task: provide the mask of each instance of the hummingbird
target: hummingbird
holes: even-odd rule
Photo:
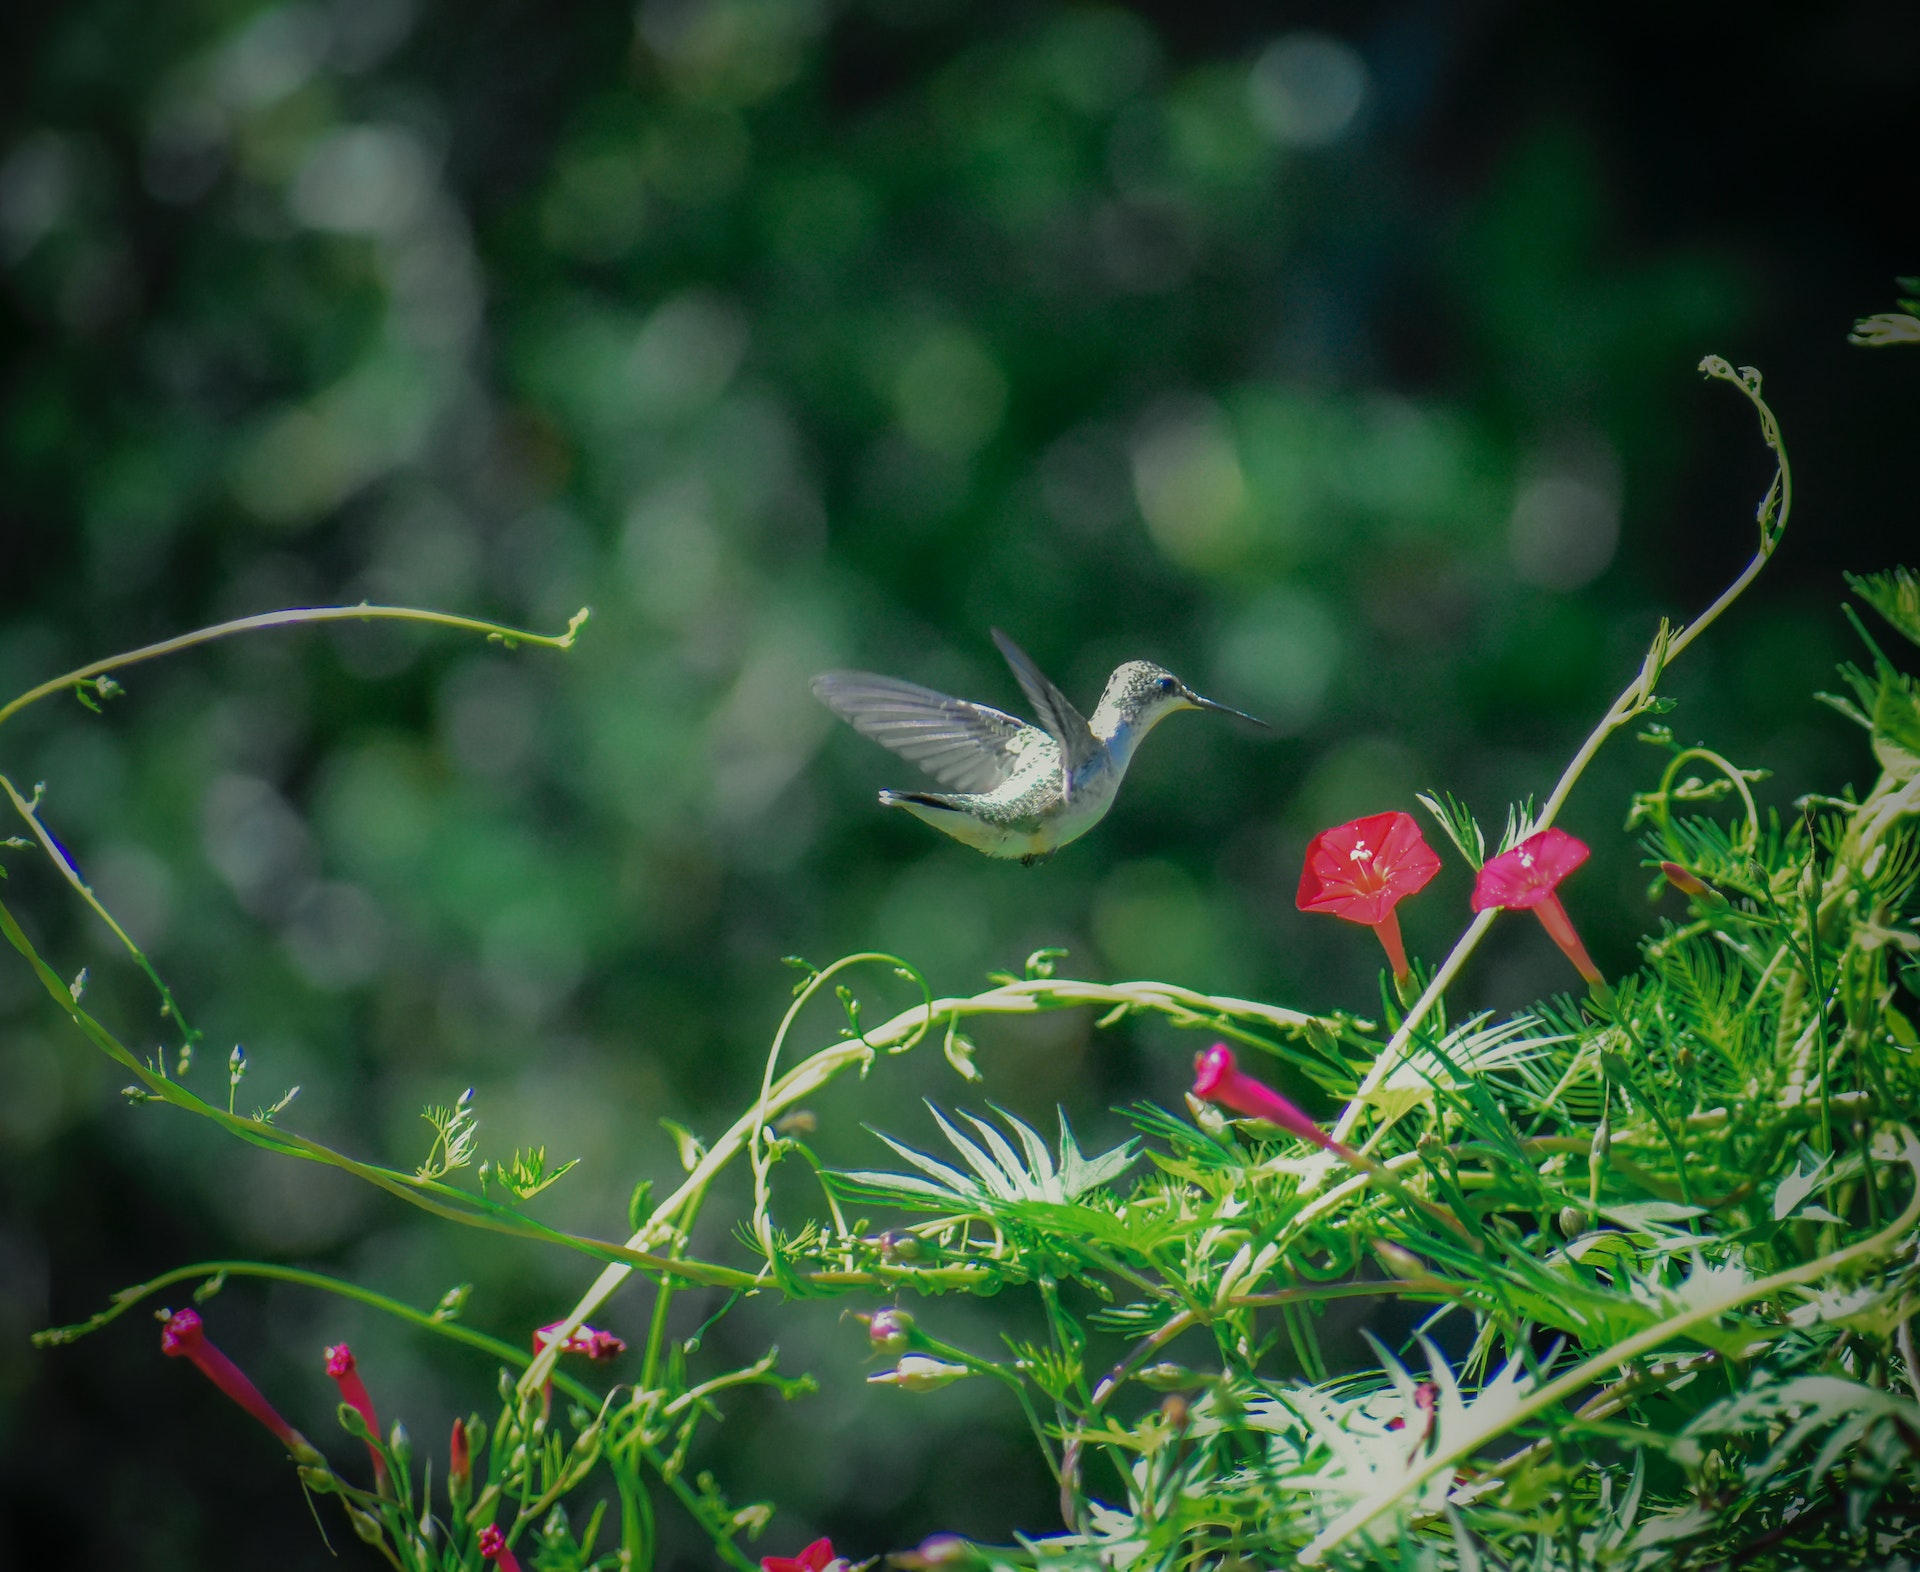
[[[942,694],[911,682],[860,671],[833,670],[812,678],[812,692],[858,731],[922,767],[950,792],[881,790],[880,804],[902,809],[987,856],[1035,865],[1095,826],[1110,809],[1137,746],[1161,719],[1177,710],[1202,709],[1229,714],[1264,727],[1267,723],[1196,693],[1170,671],[1148,661],[1128,661],[1114,670],[1090,719],[1083,716],[1010,637],[996,628],[991,635],[1041,721],[1038,727],[994,708]]]

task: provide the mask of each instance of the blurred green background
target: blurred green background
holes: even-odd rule
[[[554,631],[591,604],[588,633],[568,656],[389,628],[275,634],[135,670],[103,717],[55,700],[7,727],[0,755],[209,1035],[193,1084],[216,1096],[232,1042],[249,1048],[243,1108],[301,1087],[286,1124],[405,1167],[426,1153],[420,1106],[476,1087],[486,1156],[531,1143],[583,1161],[538,1213],[610,1237],[637,1177],[677,1173],[663,1115],[711,1135],[749,1096],[793,977],[779,957],[889,948],[956,992],[1044,944],[1068,947],[1067,969],[1366,1012],[1377,1000],[1372,939],[1292,909],[1301,851],[1314,829],[1446,786],[1498,827],[1508,800],[1545,791],[1665,615],[1697,611],[1745,561],[1768,465],[1743,401],[1693,374],[1703,352],[1761,365],[1794,454],[1802,506],[1770,576],[1672,676],[1676,730],[1773,769],[1769,803],[1861,776],[1866,750],[1808,695],[1848,651],[1838,571],[1913,558],[1914,362],[1846,347],[1845,331],[1920,263],[1911,196],[1920,23],[1911,6],[1560,9],[1422,1],[1149,9],[921,0],[646,0],[641,6],[404,0],[75,0],[0,16],[0,692],[206,621],[303,602],[412,601]],[[0,956],[0,1564],[162,1568],[329,1565],[282,1459],[157,1347],[143,1314],[75,1347],[36,1354],[25,1336],[175,1263],[232,1253],[319,1265],[422,1304],[471,1279],[473,1323],[517,1340],[567,1307],[590,1264],[450,1229],[328,1173],[277,1163],[162,1110],[132,1108],[10,955]],[[1040,870],[987,862],[872,800],[917,778],[813,703],[808,675],[851,663],[1020,709],[986,629],[1002,625],[1087,706],[1118,659],[1151,657],[1276,731],[1181,715],[1146,746],[1109,821]],[[789,1406],[741,1400],[702,1454],[733,1491],[781,1503],[769,1550],[830,1530],[857,1557],[948,1529],[999,1539],[1053,1522],[1010,1411],[968,1386],[925,1399],[861,1387],[863,1338],[824,1305],[740,1311],[708,1340],[715,1361],[774,1340],[826,1390]],[[921,1097],[1073,1115],[1088,1143],[1115,1133],[1114,1104],[1180,1095],[1193,1041],[1069,1017],[980,1032],[984,1089],[963,1088],[932,1048],[822,1102],[822,1151],[872,1165],[864,1120],[926,1142]],[[493,1370],[309,1294],[234,1285],[207,1310],[213,1331],[311,1435],[333,1435],[319,1346],[350,1335],[378,1402],[435,1449],[453,1412],[491,1408]],[[1603,967],[1621,969],[1655,913],[1621,815],[1656,757],[1619,741],[1563,816],[1596,852],[1567,897]],[[141,1047],[166,1035],[141,978],[32,854],[9,853],[4,897],[62,971],[91,967],[94,1006]],[[1571,981],[1541,934],[1515,923],[1467,976],[1467,1001],[1509,1009]],[[1453,859],[1404,919],[1411,947],[1435,958],[1463,921],[1467,878]],[[991,1305],[931,1309],[944,1335],[992,1348]],[[668,1508],[670,1560],[705,1563]],[[645,1303],[632,1295],[606,1319],[632,1337]]]

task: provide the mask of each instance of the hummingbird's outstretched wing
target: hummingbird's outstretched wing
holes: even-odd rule
[[[1063,793],[1070,795],[1073,776],[1098,750],[1100,745],[1092,735],[1087,721],[1058,688],[1043,674],[1019,646],[1000,629],[990,630],[994,640],[1035,709],[1041,724],[1061,747],[1063,773]]]
[[[1005,782],[1027,744],[1044,741],[1034,728],[1005,713],[905,681],[865,672],[840,670],[823,673],[812,679],[811,689],[823,703],[864,735],[915,763],[946,786],[963,793],[987,793]]]

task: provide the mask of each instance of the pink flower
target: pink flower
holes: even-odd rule
[[[478,1540],[478,1548],[483,1559],[496,1562],[501,1572],[521,1572],[520,1564],[506,1542],[505,1536],[497,1526],[489,1525],[481,1531]]]
[[[625,1352],[627,1345],[621,1338],[609,1332],[582,1325],[574,1330],[560,1345],[559,1352],[580,1354],[595,1362],[608,1361]],[[532,1346],[536,1356],[555,1341],[558,1330],[564,1323],[556,1322],[538,1329],[534,1335]],[[543,1405],[550,1405],[552,1381],[550,1377],[543,1387]]]
[[[166,1357],[186,1357],[224,1394],[271,1431],[299,1462],[313,1464],[324,1461],[318,1452],[273,1409],[258,1389],[232,1361],[206,1338],[200,1315],[190,1308],[171,1313],[162,1327],[161,1348]]]
[[[580,1354],[595,1362],[611,1360],[626,1351],[627,1344],[615,1334],[583,1325],[575,1329],[560,1345],[560,1352]],[[534,1347],[536,1354],[554,1341],[554,1335],[562,1324],[557,1322],[541,1328],[535,1334]]]
[[[829,1538],[820,1538],[807,1546],[795,1557],[764,1556],[761,1562],[762,1572],[825,1572],[837,1561]]]
[[[1239,1070],[1232,1051],[1223,1043],[1216,1043],[1195,1058],[1194,1095],[1244,1115],[1259,1118],[1356,1166],[1366,1166],[1359,1153],[1331,1138],[1299,1108],[1277,1091]]]
[[[337,1384],[342,1400],[358,1412],[371,1436],[378,1437],[379,1427],[375,1409],[349,1346],[344,1343],[325,1348],[326,1372]],[[367,1445],[373,1466],[377,1488],[384,1483],[387,1471],[385,1462],[376,1446],[370,1440]]]
[[[1372,928],[1384,947],[1397,981],[1410,975],[1395,908],[1401,900],[1423,889],[1440,868],[1440,859],[1426,843],[1415,820],[1405,812],[1394,811],[1364,817],[1322,832],[1309,843],[1296,903],[1301,911],[1326,912]]]
[[[1546,930],[1591,987],[1604,993],[1606,982],[1588,955],[1556,892],[1558,884],[1587,859],[1589,847],[1561,829],[1549,828],[1532,836],[1487,862],[1480,870],[1471,899],[1472,910],[1532,909]]]

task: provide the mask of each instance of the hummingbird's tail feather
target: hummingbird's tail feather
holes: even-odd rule
[[[965,811],[953,797],[943,794],[927,792],[882,790],[877,795],[882,806],[903,806],[912,804],[950,811]]]

